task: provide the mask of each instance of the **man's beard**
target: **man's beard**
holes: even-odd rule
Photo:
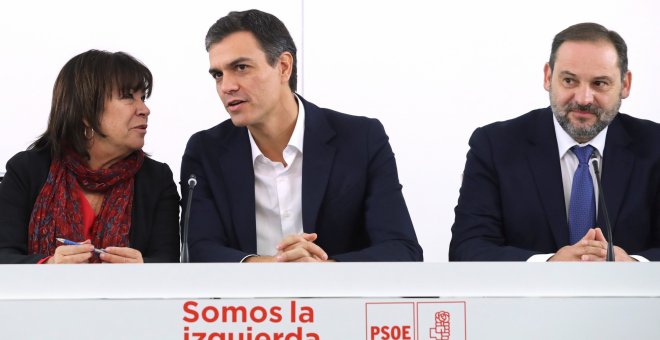
[[[561,127],[576,141],[583,143],[591,140],[596,137],[599,133],[609,125],[615,117],[621,105],[621,97],[619,97],[616,103],[612,106],[610,110],[605,109],[594,104],[580,105],[574,102],[571,102],[563,106],[558,105],[553,98],[552,93],[550,89],[550,100],[553,113]],[[568,116],[568,113],[576,110],[589,112],[595,115],[597,119],[595,123],[589,126],[579,126],[572,124]]]

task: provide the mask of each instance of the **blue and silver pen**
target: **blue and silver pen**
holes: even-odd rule
[[[66,245],[79,245],[83,244],[81,242],[77,242],[71,241],[67,239],[61,238],[56,238],[57,241],[62,243]],[[100,249],[94,248],[94,250],[93,251],[98,254],[103,253],[107,253],[104,249]]]

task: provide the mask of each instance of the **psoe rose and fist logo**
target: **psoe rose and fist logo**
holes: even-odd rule
[[[372,302],[366,303],[366,339],[371,340],[466,340],[466,322],[465,301],[441,302],[429,301],[427,302]]]

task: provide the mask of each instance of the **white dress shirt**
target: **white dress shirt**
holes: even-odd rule
[[[256,144],[251,133],[249,135],[252,152],[255,180],[255,202],[257,251],[257,255],[275,255],[277,251],[276,246],[286,235],[303,233],[302,220],[302,175],[305,110],[300,100],[296,97],[298,104],[298,114],[296,124],[290,140],[283,152],[283,157],[287,166],[279,162],[274,162],[264,156]]]
[[[600,133],[589,142],[580,144],[575,141],[559,124],[553,114],[553,121],[558,148],[565,202],[566,216],[568,216],[568,209],[569,209],[573,178],[579,163],[577,156],[570,150],[573,146],[581,146],[591,145],[596,151],[601,175],[602,173],[602,156],[604,152],[605,143],[608,127],[604,128]],[[593,167],[589,167],[593,182],[594,193],[596,200],[596,216],[598,216],[599,198],[599,191]],[[544,254],[534,255],[527,260],[529,262],[545,262],[555,254]],[[644,257],[632,255],[639,261],[648,262]]]

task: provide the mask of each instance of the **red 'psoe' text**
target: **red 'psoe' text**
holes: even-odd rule
[[[411,326],[405,325],[400,326],[394,325],[396,326],[371,326],[370,331],[370,340],[411,340]]]

